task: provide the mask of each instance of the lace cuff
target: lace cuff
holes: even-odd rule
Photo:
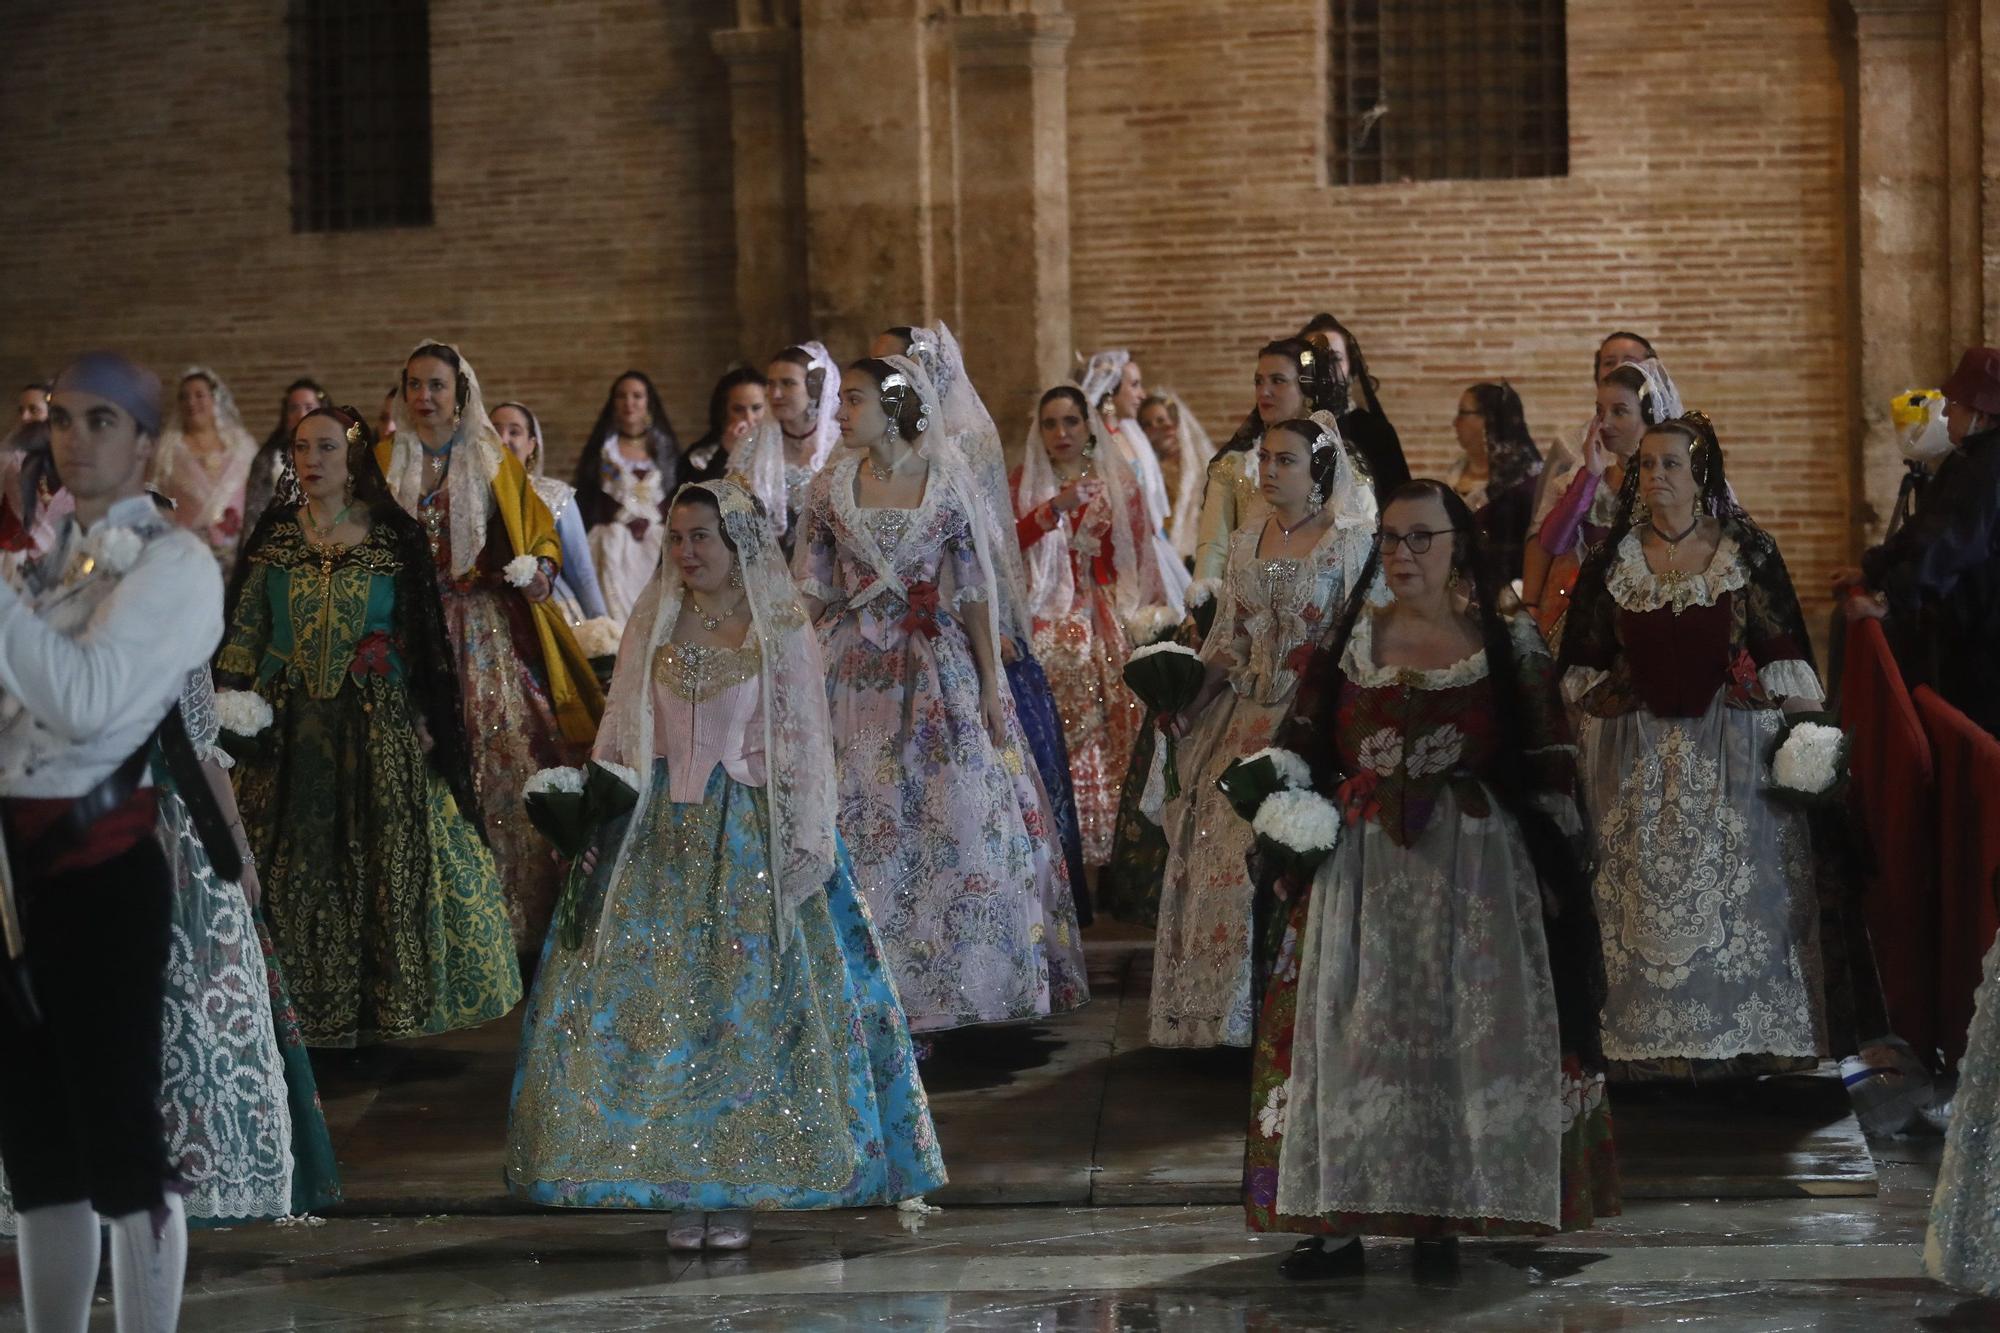
[[[1574,706],[1609,676],[1608,670],[1577,666],[1569,668],[1564,674],[1560,686],[1564,702]]]
[[[1807,662],[1799,659],[1784,659],[1763,665],[1759,670],[1759,682],[1767,692],[1776,697],[1812,702],[1823,701],[1824,692],[1817,674]]]

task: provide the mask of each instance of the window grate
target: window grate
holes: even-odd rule
[[[339,231],[429,224],[433,221],[428,0],[290,0],[289,31],[292,213],[294,231]]]
[[[1331,0],[1329,31],[1328,180],[1335,185],[1422,180],[1516,178],[1566,175],[1569,167],[1564,0]]]

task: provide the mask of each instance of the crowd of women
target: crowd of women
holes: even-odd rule
[[[415,346],[376,425],[301,378],[260,446],[213,370],[187,370],[152,466],[159,501],[206,541],[230,580],[226,636],[184,703],[245,868],[224,881],[174,799],[160,805],[160,835],[183,853],[168,1014],[180,1076],[162,1090],[197,1216],[266,1217],[325,1205],[339,1190],[306,1054],[470,1027],[527,1002],[503,1173],[512,1194],[547,1205],[667,1209],[671,1246],[741,1248],[754,1211],[913,1201],[945,1179],[917,1062],[940,1031],[1057,1015],[1089,1001],[1081,928],[1099,912],[1156,926],[1149,1032],[1159,1047],[1247,1047],[1245,1207],[1252,1228],[1305,1234],[1282,1268],[1296,1278],[1358,1271],[1362,1235],[1405,1235],[1439,1258],[1462,1236],[1549,1233],[1619,1210],[1608,1086],[1745,1078],[1857,1054],[1871,1077],[1902,1078],[1845,866],[1808,810],[1766,791],[1773,746],[1824,694],[1785,560],[1728,483],[1723,442],[1642,336],[1613,333],[1592,358],[1593,411],[1576,442],[1542,451],[1508,382],[1467,387],[1453,425],[1464,455],[1447,480],[1415,479],[1356,334],[1325,314],[1245,358],[1252,407],[1218,448],[1178,394],[1148,391],[1137,359],[1109,348],[1041,395],[1014,465],[949,328],[893,325],[845,364],[811,340],[720,377],[703,437],[684,450],[647,375],[617,377],[568,484],[553,478],[533,406],[488,400],[466,354],[441,340]],[[1259,753],[1342,812],[1332,852],[1305,871],[1271,856],[1217,780]],[[30,559],[63,520],[63,490],[29,422],[0,466],[0,538]],[[631,797],[571,863],[528,820],[523,794],[588,763]],[[1135,655],[1175,641],[1197,654],[1203,683],[1185,709],[1150,715],[1124,679]],[[1951,1214],[1943,1252],[1991,1255],[1991,1211]]]

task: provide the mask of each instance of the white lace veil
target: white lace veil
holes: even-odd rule
[[[735,546],[754,635],[763,658],[760,676],[769,835],[769,869],[778,911],[777,930],[781,949],[793,941],[799,906],[824,889],[835,863],[836,771],[823,665],[815,633],[798,598],[774,529],[740,481],[727,479],[681,487],[675,498],[698,489],[716,500],[725,536]],[[648,826],[649,804],[656,799],[651,777],[657,754],[653,663],[661,646],[671,640],[685,592],[677,562],[664,559],[637,601],[621,646],[593,757],[633,768],[642,789],[606,883],[598,937],[601,941],[640,831]]]
[[[1092,355],[1079,378],[1079,383],[1089,408],[1094,415],[1100,412],[1102,400],[1119,386],[1124,367],[1132,360],[1130,350],[1121,348],[1103,349]]]
[[[965,372],[961,346],[943,321],[931,328],[913,328],[909,356],[928,372],[939,399],[945,441],[951,445],[979,503],[974,518],[975,539],[988,553],[998,600],[996,614],[1002,631],[1026,643],[1033,627],[1027,597],[1028,579],[1015,532],[1003,445],[997,427]]]
[[[1169,387],[1154,392],[1168,403],[1178,423],[1179,467],[1175,493],[1170,496],[1171,515],[1168,535],[1177,553],[1185,558],[1194,555],[1198,541],[1200,513],[1206,479],[1206,470],[1216,451],[1212,439],[1181,396]]]
[[[260,446],[243,422],[231,390],[215,372],[203,366],[188,366],[175,382],[176,392],[168,408],[156,452],[152,481],[176,500],[180,508],[176,521],[199,531],[214,526],[242,490]],[[183,419],[178,387],[197,375],[212,385],[213,416],[216,432],[225,447],[224,465],[212,482],[187,444],[187,424]],[[246,526],[258,516],[245,515]]]
[[[1348,580],[1354,579],[1366,561],[1379,524],[1379,509],[1373,486],[1360,477],[1339,428],[1338,418],[1328,410],[1318,410],[1307,418],[1320,428],[1320,435],[1311,448],[1315,459],[1326,449],[1332,449],[1336,457],[1334,471],[1326,486],[1323,506],[1332,511],[1334,528],[1342,534],[1342,556]]]
[[[812,406],[816,424],[816,437],[809,463],[810,472],[815,475],[822,469],[839,444],[840,430],[835,418],[839,406],[841,378],[840,368],[825,346],[817,341],[807,341],[795,345],[812,359],[808,371],[821,370],[824,377],[820,391]]]
[[[773,530],[782,533],[789,528],[790,518],[783,431],[775,419],[767,414],[747,439],[728,457],[727,476],[741,482],[762,503]]]
[[[467,387],[467,396],[449,444],[451,459],[445,482],[449,504],[452,574],[462,577],[473,568],[486,543],[488,517],[494,505],[492,482],[501,469],[504,446],[487,413],[476,372],[457,346],[429,337],[413,347],[404,364],[425,346],[443,346],[459,357],[459,373]],[[398,392],[393,413],[396,426],[387,481],[391,493],[406,512],[419,517],[423,482],[423,445],[407,410],[405,394]]]
[[[1037,620],[1066,616],[1077,604],[1070,551],[1075,546],[1088,562],[1098,548],[1090,533],[1102,522],[1109,531],[1116,574],[1115,603],[1121,621],[1146,606],[1169,603],[1168,582],[1160,565],[1160,544],[1145,523],[1145,504],[1136,479],[1115,441],[1105,440],[1101,416],[1090,406],[1083,411],[1090,434],[1091,472],[1104,486],[1096,502],[1066,515],[1025,553],[1029,608]],[[1016,512],[1024,516],[1054,496],[1062,489],[1041,438],[1038,407],[1023,447],[1023,465],[1015,499]]]

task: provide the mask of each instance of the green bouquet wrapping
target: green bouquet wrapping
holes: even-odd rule
[[[1303,790],[1311,787],[1311,771],[1303,759],[1293,752],[1278,748],[1267,748],[1235,760],[1216,781],[1216,785],[1242,819],[1252,822],[1266,798],[1280,791]]]
[[[540,770],[524,784],[523,802],[530,820],[570,863],[558,903],[555,925],[561,946],[573,950],[580,946],[583,938],[583,904],[588,876],[581,871],[581,860],[605,825],[630,812],[637,803],[637,774],[620,766],[593,761],[582,768],[565,767]]]
[[[1155,724],[1185,712],[1196,701],[1206,681],[1207,665],[1194,650],[1172,642],[1161,642],[1135,650],[1128,659],[1122,677],[1144,705]],[[1177,769],[1177,736],[1162,726],[1165,798],[1176,799],[1181,791]]]

